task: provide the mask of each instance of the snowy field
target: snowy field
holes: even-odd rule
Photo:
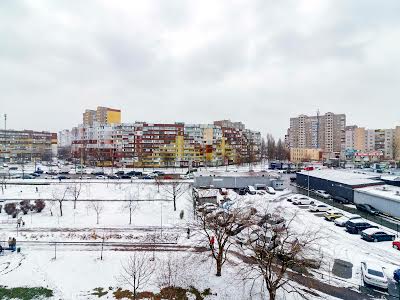
[[[260,299],[258,281],[250,294],[251,285],[238,276],[239,259],[232,254],[223,269],[223,276],[219,278],[215,277],[215,266],[207,251],[201,250],[207,244],[193,228],[191,240],[186,238],[186,229],[193,220],[193,210],[189,187],[177,200],[177,210],[173,211],[173,204],[165,187],[159,187],[155,184],[134,183],[130,184],[99,183],[83,184],[78,200],[86,200],[97,199],[104,206],[97,225],[97,214],[91,205],[93,201],[78,201],[76,209],[73,208],[74,201],[63,201],[63,217],[59,213],[58,202],[47,200],[45,209],[40,213],[30,213],[22,217],[26,225],[17,230],[15,220],[3,212],[0,215],[0,239],[5,240],[11,236],[15,236],[22,250],[20,254],[7,252],[4,256],[0,256],[0,282],[12,288],[24,285],[49,287],[55,291],[56,299],[94,299],[98,297],[89,295],[94,288],[124,287],[118,279],[121,269],[121,265],[136,249],[155,254],[157,266],[170,255],[174,255],[185,267],[181,278],[186,286],[192,284],[199,289],[210,288],[212,293],[217,294],[206,299]],[[293,226],[299,230],[319,230],[321,235],[318,245],[323,256],[323,267],[315,272],[315,278],[335,286],[342,286],[357,290],[361,282],[360,265],[361,261],[369,261],[384,267],[386,275],[391,279],[393,271],[400,265],[400,252],[391,247],[391,242],[369,243],[362,240],[359,235],[348,234],[344,229],[324,220],[321,214],[308,212],[307,206],[298,207],[285,200],[290,191],[286,190],[275,195],[252,195],[240,196],[229,190],[229,196],[238,207],[254,207],[261,211],[272,211],[278,208],[287,219],[295,215]],[[70,184],[52,184],[44,186],[8,185],[1,199],[51,199],[65,190]],[[331,271],[336,259],[345,260],[353,265],[350,278],[336,277]],[[126,201],[110,201],[109,200],[139,199],[144,201],[137,202],[132,213],[132,224],[129,224],[129,213]],[[158,291],[157,274],[143,290]],[[110,245],[104,247],[103,260],[99,260],[102,239]],[[239,254],[242,250],[237,245],[231,249]],[[286,299],[296,299],[293,294],[285,295]],[[55,258],[54,242],[59,242]],[[62,244],[62,242],[79,242],[71,245]],[[112,299],[111,293],[102,299]],[[151,248],[153,242],[161,245]],[[67,200],[73,200],[72,196],[68,195]],[[171,244],[164,247],[162,243]]]

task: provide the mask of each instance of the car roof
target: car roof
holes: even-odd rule
[[[354,220],[349,220],[349,222],[356,224],[363,223],[367,223],[367,221],[363,219],[352,219]]]
[[[364,230],[363,229],[363,233],[369,234],[373,234],[377,232],[381,232],[381,231],[386,233],[383,229],[379,228],[369,228]]]
[[[377,263],[368,261],[364,261],[364,262],[366,265],[368,269],[379,271],[384,273],[383,270],[382,266],[378,265]]]

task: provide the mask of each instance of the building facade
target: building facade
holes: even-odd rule
[[[345,137],[346,122],[346,118],[345,114],[336,114],[329,112],[325,114],[313,116],[302,115],[290,119],[290,127],[288,131],[288,142],[289,148],[312,149],[322,149],[325,158],[337,158],[344,157],[345,145],[346,135]]]
[[[103,124],[117,124],[121,123],[121,110],[116,109],[112,108],[98,106],[96,110],[86,109],[84,113],[83,114],[83,125],[88,126],[93,126],[95,122],[96,123]]]
[[[49,161],[52,157],[57,155],[57,134],[45,131],[21,130],[0,130],[0,161],[19,163],[44,160]]]
[[[353,157],[360,158],[366,160],[385,160],[400,159],[397,146],[400,139],[400,127],[398,126],[393,129],[367,129],[354,125],[346,127],[346,152],[353,155]]]
[[[73,157],[105,165],[116,165],[152,167],[186,166],[223,165],[244,162],[254,162],[260,159],[261,133],[246,129],[242,123],[226,121],[218,121],[213,124],[186,124],[179,122],[167,124],[156,124],[144,122],[109,124],[94,122],[92,126],[83,124],[70,130],[71,144],[71,150]]]
[[[316,161],[320,161],[322,158],[323,151],[321,149],[307,148],[290,148],[290,161],[296,163],[305,162]]]

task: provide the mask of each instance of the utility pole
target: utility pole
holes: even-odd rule
[[[7,114],[4,114],[4,162],[6,162],[7,145]]]

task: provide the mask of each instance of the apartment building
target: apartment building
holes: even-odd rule
[[[367,129],[355,125],[346,127],[346,150],[348,153],[362,153],[364,157],[370,156],[379,159],[394,159],[400,154],[397,153],[397,144],[400,139],[400,136],[396,141],[396,137],[400,135],[400,131],[399,126],[393,129]],[[371,152],[371,156],[367,154]],[[356,155],[360,158],[360,154]]]
[[[305,162],[316,161],[320,161],[322,158],[323,151],[321,149],[309,148],[291,148],[290,151],[290,161],[296,163]]]
[[[98,106],[96,110],[86,109],[84,113],[83,114],[83,125],[88,126],[93,126],[95,122],[96,123],[105,124],[117,124],[121,123],[121,110],[116,109],[112,108]]]
[[[21,130],[0,130],[0,161],[15,162],[26,162],[33,161],[50,160],[53,156],[57,155],[57,134],[45,131]]]
[[[287,139],[289,148],[310,149],[322,149],[325,158],[336,158],[344,156],[345,144],[346,138],[345,134],[346,124],[346,118],[345,114],[336,114],[329,112],[325,114],[313,116],[301,115],[294,118],[290,118],[290,127],[288,131],[288,137]]]
[[[178,122],[167,124],[156,124],[143,122],[112,124],[103,124],[96,122],[89,126],[83,124],[71,130],[71,150],[74,157],[107,165],[113,164],[149,167],[164,166],[190,166],[231,164],[239,162],[251,154],[251,161],[258,161],[261,142],[261,134],[244,128],[243,124],[239,122],[232,122],[225,120],[224,127],[213,124],[186,124]]]

